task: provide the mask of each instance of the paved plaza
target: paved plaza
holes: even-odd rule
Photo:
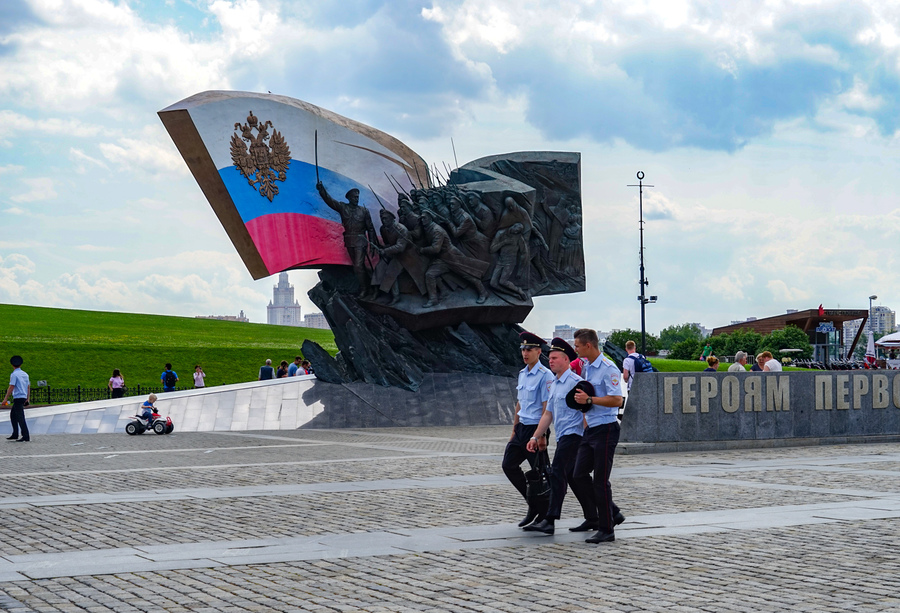
[[[629,519],[616,531],[616,543],[589,545],[565,528],[579,523],[574,498],[568,497],[554,537],[527,534],[515,527],[525,508],[499,469],[509,427],[499,427],[191,433],[167,435],[79,434],[36,436],[32,443],[0,445],[0,610],[11,611],[632,611],[899,611],[900,599],[900,445],[894,443],[766,449],[618,455],[612,479],[615,498]]]

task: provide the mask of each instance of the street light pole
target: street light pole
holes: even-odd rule
[[[869,298],[869,307],[868,330],[870,337],[873,333],[872,320],[872,301],[878,299],[877,295],[870,295]]]
[[[642,197],[643,185],[642,180],[645,176],[643,171],[638,171],[636,175],[639,180],[639,185],[627,185],[630,187],[639,187],[639,223],[640,245],[639,260],[640,258],[640,294],[637,298],[641,305],[641,354],[646,356],[646,332],[645,309],[646,304],[657,302],[657,296],[650,296],[648,299],[645,295],[645,288],[649,283],[645,276],[643,232],[644,226],[642,211]],[[645,187],[654,187],[652,184]]]

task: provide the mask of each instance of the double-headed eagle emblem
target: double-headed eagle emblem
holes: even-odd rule
[[[260,122],[251,110],[246,124],[234,123],[234,130],[241,130],[241,135],[233,134],[231,141],[231,152],[233,164],[248,181],[251,186],[270,201],[280,192],[274,181],[286,181],[286,171],[290,164],[290,151],[283,136],[274,128],[270,137],[268,129],[274,127],[271,121]]]

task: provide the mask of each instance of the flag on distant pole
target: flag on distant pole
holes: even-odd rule
[[[823,304],[820,304],[818,308],[818,315],[819,317],[823,317],[825,315],[825,311],[823,307]]]

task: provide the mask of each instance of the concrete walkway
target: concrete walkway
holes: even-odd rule
[[[196,433],[135,437],[118,434],[41,436],[28,445],[0,444],[0,608],[7,611],[232,611],[255,610],[473,611],[570,610],[631,611],[752,611],[813,610],[897,611],[900,606],[900,445],[890,444],[639,455],[617,457],[612,479],[614,493],[628,520],[616,530],[616,542],[591,546],[565,528],[579,523],[576,501],[568,498],[554,537],[527,534],[515,526],[525,507],[498,467],[509,427],[455,428]]]

